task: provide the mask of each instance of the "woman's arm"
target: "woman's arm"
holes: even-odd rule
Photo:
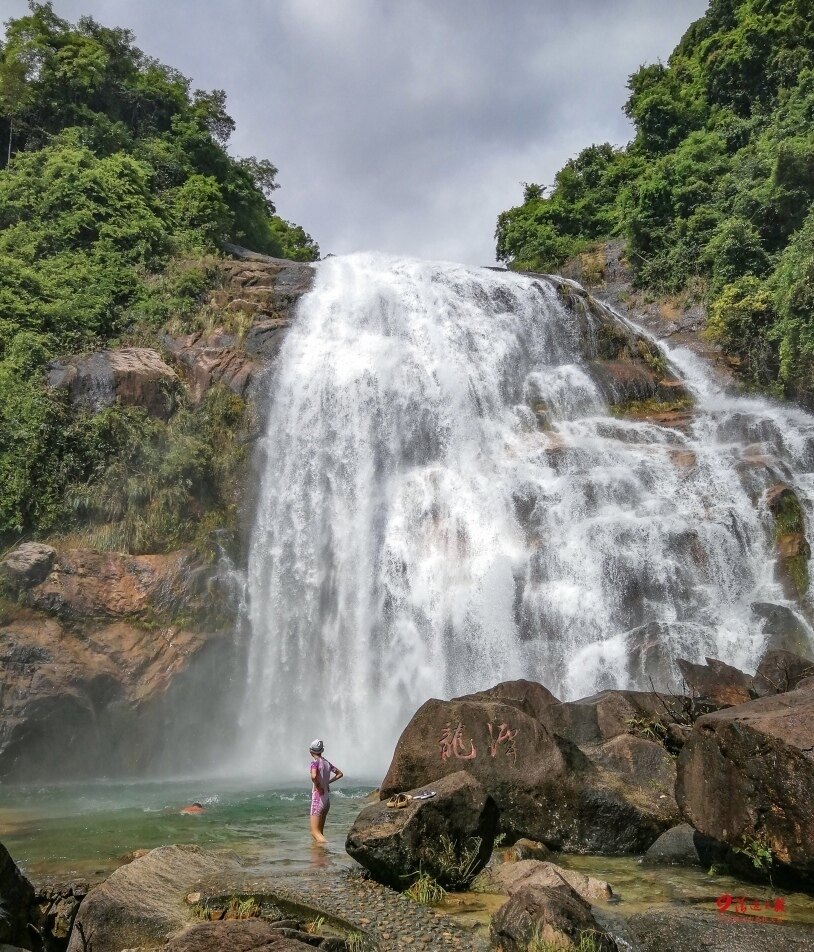
[[[344,775],[342,771],[333,766],[332,771],[334,774],[333,778],[329,780],[329,784],[330,784],[343,778]]]
[[[318,772],[316,768],[312,766],[310,773],[312,781],[314,787],[321,796],[324,793],[318,779]]]

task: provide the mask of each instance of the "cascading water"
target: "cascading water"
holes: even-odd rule
[[[814,419],[799,411],[723,394],[688,351],[667,354],[696,401],[688,431],[614,417],[589,372],[591,321],[563,303],[554,283],[505,273],[365,254],[331,259],[319,265],[314,288],[301,302],[272,380],[262,483],[250,556],[248,590],[251,637],[243,718],[251,762],[260,770],[301,771],[304,749],[311,736],[326,736],[330,757],[357,774],[371,776],[385,766],[399,732],[418,705],[431,696],[454,696],[520,676],[539,680],[567,699],[612,686],[647,686],[634,647],[655,632],[665,657],[713,655],[752,669],[765,641],[751,602],[785,602],[775,571],[774,530],[764,491],[780,478],[793,485],[810,518],[814,504]],[[769,464],[749,466],[758,455]]]

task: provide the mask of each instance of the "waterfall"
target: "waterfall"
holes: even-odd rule
[[[324,736],[330,757],[347,771],[370,777],[384,768],[400,731],[416,708],[430,696],[451,697],[520,676],[541,681],[562,698],[577,698],[607,687],[646,686],[645,672],[631,654],[637,631],[651,632],[664,656],[701,661],[708,654],[753,671],[765,641],[752,602],[788,604],[776,576],[773,522],[763,496],[779,478],[794,487],[811,521],[814,496],[814,419],[799,411],[725,393],[689,351],[664,351],[696,401],[687,431],[614,417],[588,369],[584,317],[563,302],[554,282],[488,270],[362,254],[328,259],[318,266],[314,288],[302,299],[271,379],[260,491],[249,560],[248,609],[251,634],[242,718],[243,758],[259,771],[300,772],[310,738]],[[763,467],[747,465],[756,456],[771,461]]]

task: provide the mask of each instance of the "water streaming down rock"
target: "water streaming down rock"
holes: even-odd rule
[[[808,514],[814,505],[814,419],[799,411],[725,395],[687,351],[668,355],[696,402],[684,429],[613,416],[595,369],[608,314],[566,301],[554,282],[486,270],[367,255],[330,258],[319,266],[315,287],[302,301],[273,377],[259,501],[250,557],[248,594],[251,635],[242,731],[257,769],[301,771],[305,745],[312,736],[327,735],[330,756],[357,773],[372,775],[384,767],[399,731],[424,699],[468,692],[514,677],[531,677],[571,699],[608,686],[646,685],[654,656],[664,669],[676,654],[700,661],[708,653],[753,668],[765,640],[751,602],[785,602],[775,565],[774,525],[764,500],[766,489],[781,478],[794,487]]]

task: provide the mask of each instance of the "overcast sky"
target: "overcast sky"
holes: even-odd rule
[[[666,58],[690,23],[705,12],[706,0],[212,0],[55,0],[55,12],[71,21],[87,12],[106,24],[131,27],[142,50],[179,69],[199,88],[225,88],[237,129],[231,145],[235,154],[270,158],[279,169],[278,213],[303,225],[318,241],[323,253],[373,249],[480,264],[494,261],[493,233],[498,212],[520,202],[523,180],[549,184],[564,161],[591,142],[626,143],[631,131],[622,111],[627,76],[642,63]],[[25,13],[25,0],[0,0],[2,20]]]

